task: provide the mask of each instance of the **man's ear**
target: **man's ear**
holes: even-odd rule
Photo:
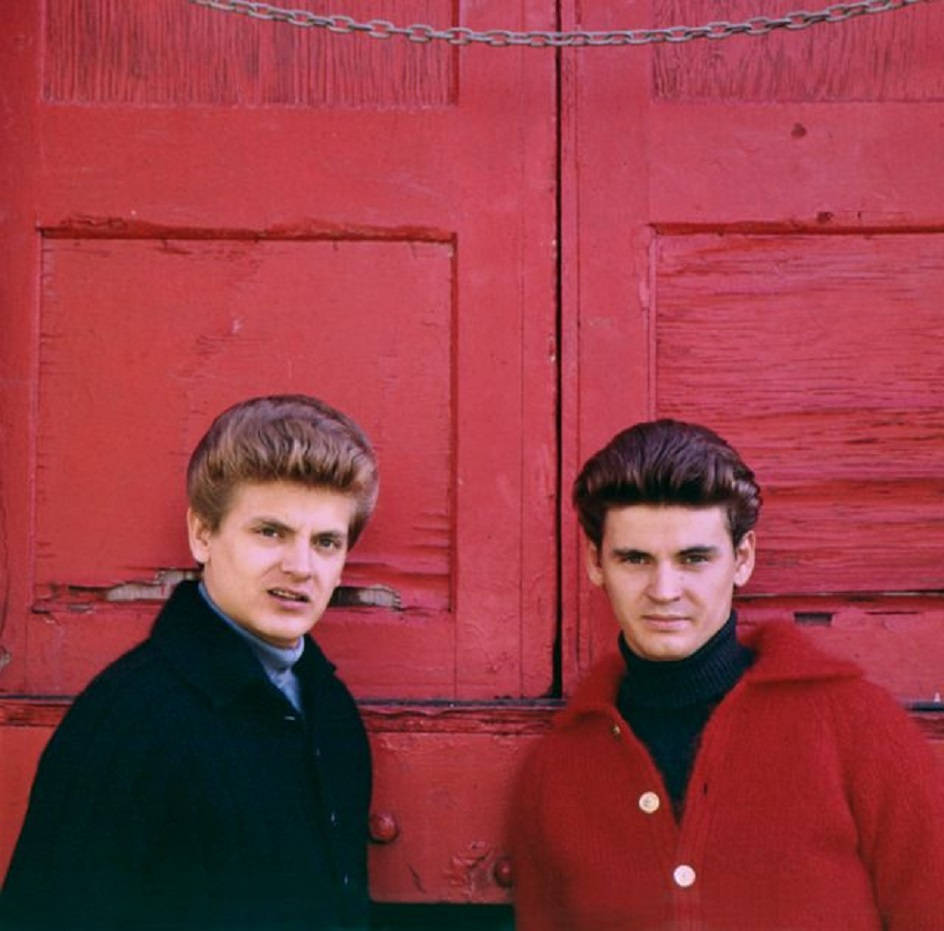
[[[188,508],[186,518],[188,533],[188,540],[191,553],[195,561],[203,565],[208,561],[209,551],[209,543],[212,533],[208,525],[192,508]]]
[[[601,588],[604,580],[599,547],[592,541],[587,538],[585,552],[587,573],[591,583]]]
[[[755,565],[756,539],[754,531],[750,530],[745,533],[741,540],[735,548],[735,563],[734,584],[739,587],[747,583],[751,576]]]

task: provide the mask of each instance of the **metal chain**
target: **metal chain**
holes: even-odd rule
[[[478,43],[496,47],[519,46],[539,47],[632,46],[660,43],[681,43],[697,39],[724,39],[739,35],[762,36],[779,29],[800,30],[822,23],[839,23],[861,15],[886,13],[933,0],[859,0],[855,2],[834,4],[816,12],[796,11],[777,17],[757,16],[742,22],[718,21],[692,27],[682,25],[647,29],[555,32],[551,31],[532,31],[522,32],[504,29],[478,31],[458,26],[442,29],[423,24],[398,26],[387,20],[377,19],[360,22],[347,15],[320,15],[304,10],[285,9],[253,0],[188,0],[194,4],[224,12],[240,14],[257,19],[278,21],[301,27],[320,28],[339,34],[362,33],[374,38],[387,39],[398,35],[416,43],[427,43],[437,40],[460,46]]]

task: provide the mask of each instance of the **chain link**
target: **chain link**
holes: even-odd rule
[[[701,26],[674,26],[632,30],[555,32],[551,31],[515,31],[504,29],[477,31],[461,26],[439,29],[423,24],[398,26],[388,20],[374,19],[362,22],[342,14],[320,15],[304,10],[282,8],[254,0],[188,0],[194,4],[223,12],[241,14],[256,19],[276,21],[307,28],[322,28],[337,34],[363,33],[373,38],[384,39],[399,36],[418,43],[441,41],[457,46],[479,43],[495,47],[520,46],[541,47],[632,46],[662,43],[682,43],[697,39],[724,39],[739,35],[762,36],[779,29],[799,30],[823,23],[839,23],[861,15],[886,13],[933,0],[859,0],[855,2],[834,4],[816,12],[794,11],[777,17],[757,16],[742,22],[714,21]]]

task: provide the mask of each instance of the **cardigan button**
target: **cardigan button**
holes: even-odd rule
[[[673,878],[678,887],[687,888],[693,885],[696,879],[696,874],[694,869],[690,866],[686,864],[681,864],[674,869],[673,874]]]
[[[655,792],[647,791],[642,794],[638,800],[638,806],[645,814],[652,814],[659,810],[661,804],[659,796]]]

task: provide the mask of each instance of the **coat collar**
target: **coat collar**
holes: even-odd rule
[[[755,656],[755,661],[742,677],[747,686],[779,682],[795,682],[857,678],[862,676],[862,670],[853,663],[833,657],[819,649],[791,624],[786,622],[769,622],[745,627],[739,631],[739,639]],[[602,658],[581,682],[568,706],[555,717],[556,726],[566,726],[585,714],[596,713],[613,714],[620,680],[626,673],[626,664],[618,653]]]
[[[247,688],[269,687],[268,677],[248,643],[220,619],[200,594],[196,581],[183,581],[176,587],[156,619],[151,635],[152,642],[181,677],[205,694],[216,707],[222,706],[231,702]],[[303,680],[323,677],[332,674],[334,668],[310,637],[305,637],[305,648],[297,668]]]

